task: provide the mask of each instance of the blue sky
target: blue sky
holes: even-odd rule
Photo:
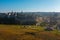
[[[14,10],[12,11],[20,12],[22,10],[26,12],[32,12],[30,11],[35,12],[60,12],[60,0],[0,0],[0,12],[8,12]]]

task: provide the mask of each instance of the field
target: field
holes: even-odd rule
[[[26,26],[22,25],[24,26],[20,25],[0,25],[0,40],[60,40],[60,32],[56,30],[54,31],[44,31],[44,28],[37,26],[37,27],[33,25],[29,26],[28,25]]]

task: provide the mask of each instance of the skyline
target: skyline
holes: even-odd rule
[[[60,12],[60,0],[0,0],[0,12],[11,12],[13,10],[15,12],[21,12],[19,11],[28,12]]]

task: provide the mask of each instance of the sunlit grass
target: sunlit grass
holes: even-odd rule
[[[32,25],[2,25],[1,23],[0,28],[0,40],[60,40],[59,37],[60,39],[60,32],[58,30],[50,31],[44,31],[44,27]]]

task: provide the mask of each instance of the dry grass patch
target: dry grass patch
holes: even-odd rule
[[[26,28],[20,28],[20,25],[9,25],[11,26],[7,25],[0,25],[0,40],[60,40],[60,34],[57,35],[54,33],[46,31],[39,31],[38,29],[34,30],[36,29]]]

